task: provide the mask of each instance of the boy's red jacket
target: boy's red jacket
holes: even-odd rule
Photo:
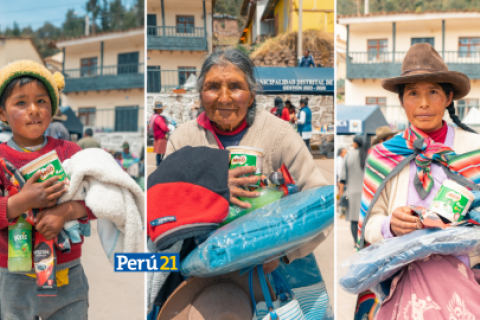
[[[13,149],[5,143],[0,144],[0,157],[9,161],[18,169],[41,156],[55,149],[61,162],[70,158],[76,153],[82,150],[77,144],[67,141],[47,137],[48,141],[46,145],[41,150],[34,152],[21,152]],[[8,221],[6,217],[7,205],[8,196],[4,197],[0,196],[0,268],[7,268],[8,256]],[[72,261],[81,257],[81,247],[83,243],[83,235],[81,243],[72,243],[70,253],[63,253],[57,249],[57,263],[60,264]],[[12,184],[6,178],[2,168],[0,166],[0,188],[2,191],[7,189]],[[85,223],[89,220],[96,219],[89,208],[85,206],[88,216],[86,220],[79,220],[80,223]]]

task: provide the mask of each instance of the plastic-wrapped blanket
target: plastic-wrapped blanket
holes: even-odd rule
[[[345,274],[340,280],[340,286],[345,290],[353,294],[358,294],[364,291],[375,287],[383,281],[388,279],[401,269],[414,261],[423,259],[428,256],[435,254],[444,255],[455,255],[480,254],[480,227],[452,227],[444,230],[438,229],[426,229],[415,231],[409,234],[399,237],[392,238],[375,243],[357,253],[342,264],[343,274]]]
[[[326,186],[298,193],[281,199],[254,211],[220,228],[210,235],[209,238],[187,256],[181,264],[181,273],[187,276],[212,276],[226,273],[263,263],[285,255],[305,244],[334,223],[334,186]]]

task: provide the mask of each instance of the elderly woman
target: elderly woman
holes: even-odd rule
[[[470,90],[470,82],[467,76],[459,72],[448,71],[448,67],[430,44],[416,44],[410,48],[403,61],[401,76],[382,80],[382,88],[396,93],[411,125],[408,129],[389,140],[374,147],[367,161],[359,225],[361,231],[360,248],[366,242],[373,243],[386,238],[401,236],[422,228],[422,224],[410,209],[410,205],[429,207],[444,181],[450,179],[465,186],[475,188],[473,181],[480,172],[477,168],[462,170],[473,163],[467,159],[477,154],[480,147],[480,140],[473,130],[462,123],[455,113],[453,100],[466,96]],[[458,256],[434,256],[428,259],[413,262],[394,277],[389,295],[378,311],[376,319],[480,319],[480,286],[475,280],[471,267],[479,262],[478,257]],[[457,127],[450,126],[442,119],[446,110]],[[461,155],[463,162],[459,164],[457,155]]]
[[[300,190],[304,190],[328,184],[316,166],[313,159],[301,138],[294,130],[289,123],[278,118],[264,110],[257,110],[255,99],[257,88],[257,82],[254,76],[254,63],[243,53],[234,49],[228,49],[222,52],[214,52],[207,58],[202,67],[198,80],[197,88],[200,94],[200,102],[203,110],[196,120],[184,123],[172,135],[167,145],[166,156],[186,146],[205,146],[222,149],[232,146],[246,146],[262,149],[264,153],[262,172],[267,175],[278,170],[284,163],[294,179]],[[256,172],[256,167],[241,167],[229,171],[230,202],[244,208],[249,208],[250,204],[240,201],[237,197],[258,197],[258,193],[243,190],[240,186],[253,184],[258,181],[258,176],[253,176],[246,178],[241,175]],[[309,244],[291,253],[284,258],[286,262],[308,255],[319,243],[325,235],[320,235]]]

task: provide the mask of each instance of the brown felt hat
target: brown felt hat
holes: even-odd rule
[[[423,82],[444,83],[448,83],[452,84],[454,91],[453,99],[457,100],[466,96],[470,90],[470,80],[466,75],[460,72],[453,71],[449,71],[446,64],[435,49],[430,44],[422,43],[411,46],[404,59],[402,65],[402,72],[401,76],[381,80],[381,84],[384,89],[392,92],[397,93],[396,84],[405,84]]]
[[[380,140],[384,140],[387,137],[391,135],[394,135],[398,133],[398,131],[392,131],[390,127],[388,126],[383,126],[376,129],[376,135],[372,143],[372,145],[373,145],[377,144]]]
[[[203,278],[199,277],[192,277],[183,282],[170,296],[163,306],[156,320],[251,320],[254,312],[249,291],[248,272],[240,277],[239,270],[231,273],[223,275]],[[257,271],[255,269],[253,279],[253,283],[254,295],[256,302],[265,300],[260,284]],[[275,296],[272,287],[269,285],[270,294],[273,300]]]

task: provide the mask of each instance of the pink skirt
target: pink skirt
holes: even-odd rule
[[[153,141],[155,142],[154,143],[154,153],[159,154],[165,154],[168,140],[164,138]]]
[[[480,286],[476,280],[476,274],[462,262],[453,256],[446,256],[434,255],[423,260],[414,262],[402,270],[392,281],[390,296],[384,301],[375,318],[377,320],[480,320]]]

